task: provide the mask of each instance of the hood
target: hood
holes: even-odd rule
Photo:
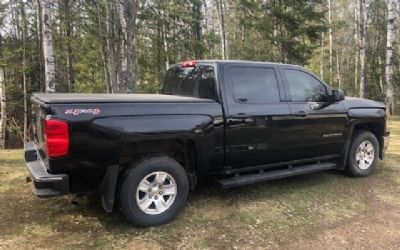
[[[384,109],[387,107],[382,102],[378,102],[373,100],[367,99],[358,98],[352,97],[346,97],[344,101],[343,100],[343,104],[346,109],[361,108],[375,108]]]

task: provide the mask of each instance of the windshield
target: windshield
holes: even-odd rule
[[[214,67],[210,65],[201,65],[194,67],[174,67],[168,70],[165,78],[163,87],[162,94],[184,96],[203,98],[208,99],[217,100],[217,95],[215,81]]]

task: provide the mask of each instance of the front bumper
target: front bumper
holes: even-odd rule
[[[64,195],[69,193],[69,176],[65,174],[56,174],[58,175],[48,173],[46,168],[42,160],[41,160],[33,142],[29,142],[24,144],[25,159],[27,167],[29,172],[29,176],[27,179],[32,181],[34,185],[34,194],[38,196],[43,198],[48,197],[59,196]]]

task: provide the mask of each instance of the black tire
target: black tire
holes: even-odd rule
[[[185,205],[189,190],[189,184],[186,172],[180,164],[174,160],[165,156],[156,157],[146,158],[133,165],[132,168],[128,169],[125,173],[121,183],[119,198],[120,198],[120,206],[125,217],[132,223],[142,226],[152,226],[166,223],[174,219],[179,213]],[[137,194],[138,186],[145,177],[155,172],[159,172],[160,171],[164,172],[173,177],[176,185],[176,195],[173,201],[167,210],[159,214],[149,214],[143,211],[138,205],[136,196]]]
[[[356,131],[353,137],[349,152],[348,159],[348,165],[347,169],[349,174],[355,177],[364,177],[368,176],[372,174],[376,168],[379,157],[379,144],[377,139],[375,135],[370,132],[366,131]],[[357,162],[357,152],[362,142],[370,142],[374,150],[372,163],[368,164],[369,166],[365,168],[361,168],[359,165],[359,159]]]

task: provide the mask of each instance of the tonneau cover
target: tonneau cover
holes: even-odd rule
[[[33,94],[32,99],[36,99],[40,102],[47,104],[79,103],[147,103],[145,102],[152,103],[152,102],[161,103],[165,102],[172,103],[176,102],[179,103],[198,103],[205,102],[207,103],[214,102],[213,100],[190,97],[176,96],[171,95],[151,94],[82,94],[60,93],[50,93],[42,94],[36,93],[38,94]]]

